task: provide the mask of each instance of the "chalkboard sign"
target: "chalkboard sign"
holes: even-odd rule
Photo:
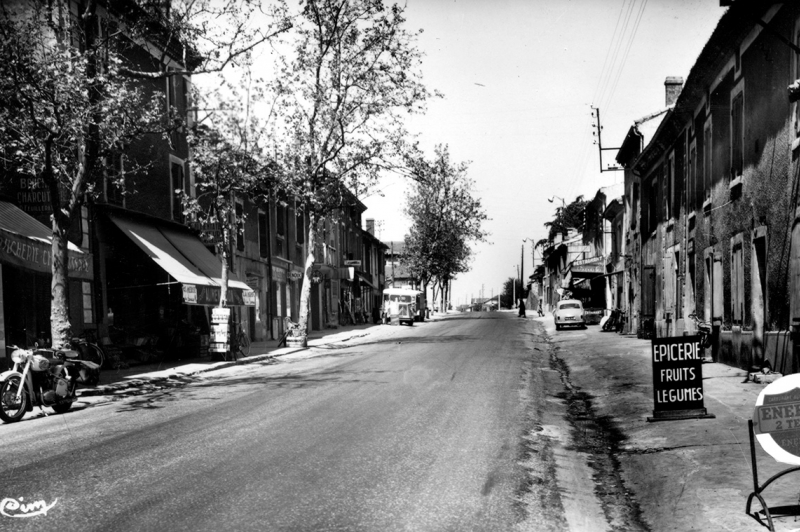
[[[707,413],[704,404],[704,396],[702,370],[703,355],[700,348],[700,336],[683,336],[652,339],[651,346],[651,357],[653,370],[654,414],[648,421],[715,417]]]

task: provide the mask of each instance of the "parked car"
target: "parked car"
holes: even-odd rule
[[[578,326],[584,328],[586,327],[583,305],[579,300],[570,299],[560,301],[557,303],[554,315],[556,330],[560,330],[562,327],[571,326]]]

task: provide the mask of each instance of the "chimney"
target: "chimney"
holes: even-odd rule
[[[682,77],[670,76],[666,78],[664,83],[665,87],[665,105],[668,106],[674,105],[678,98],[681,92],[684,81]]]
[[[374,219],[370,218],[366,218],[366,231],[372,235],[374,236],[374,227],[375,223]]]

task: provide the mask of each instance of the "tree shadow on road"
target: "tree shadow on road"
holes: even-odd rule
[[[326,344],[312,347],[312,349],[329,350],[345,349],[373,345],[411,344],[432,344],[471,341],[476,340],[478,337],[463,335],[450,335],[448,336],[410,336],[396,337],[376,340],[363,342],[351,342],[347,344]]]
[[[124,402],[120,403],[116,413],[122,413],[163,408],[174,402],[184,400],[213,401],[223,399],[224,396],[215,396],[201,395],[201,391],[214,389],[239,394],[246,388],[252,388],[252,393],[262,393],[269,390],[284,389],[303,389],[327,385],[358,384],[387,384],[378,378],[379,374],[394,373],[394,371],[380,370],[365,370],[361,371],[345,370],[332,370],[309,374],[290,374],[275,376],[241,376],[229,378],[221,376],[208,379],[196,380],[191,387],[188,382],[177,383],[158,392],[153,392],[139,398],[134,398],[137,392],[131,392],[131,395],[121,398]]]

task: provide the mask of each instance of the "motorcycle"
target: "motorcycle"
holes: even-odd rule
[[[76,397],[75,391],[78,383],[90,382],[92,377],[99,369],[99,365],[91,361],[77,360],[78,354],[75,350],[33,349],[23,349],[16,346],[8,346],[12,349],[11,358],[14,365],[11,370],[0,373],[0,419],[7,423],[17,422],[35,406],[52,408],[56,413],[65,413],[70,409]]]

